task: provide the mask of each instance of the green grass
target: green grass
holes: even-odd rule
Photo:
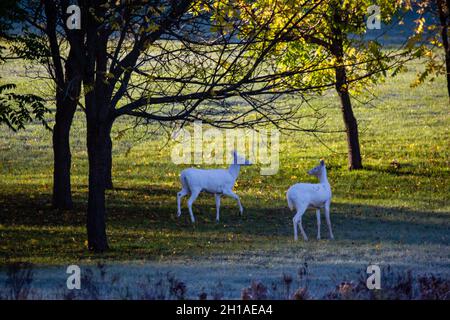
[[[13,133],[5,127],[0,127],[0,265],[18,261],[55,265],[72,263],[150,261],[166,262],[181,261],[194,264],[204,262],[255,265],[264,267],[298,265],[299,261],[312,258],[318,264],[336,265],[348,263],[377,263],[405,265],[415,268],[427,267],[440,272],[450,273],[450,205],[449,108],[443,78],[415,89],[409,88],[419,65],[410,65],[408,72],[377,86],[375,90],[377,98],[369,104],[355,104],[355,112],[360,125],[362,152],[365,170],[351,172],[347,171],[345,133],[319,134],[326,146],[313,136],[299,132],[281,136],[280,171],[275,176],[259,176],[259,165],[247,167],[241,171],[236,191],[240,196],[245,209],[244,216],[239,218],[236,203],[229,198],[223,201],[220,223],[216,225],[214,199],[209,195],[201,195],[194,206],[197,222],[194,227],[190,224],[185,203],[182,218],[176,219],[176,193],[180,188],[178,174],[186,166],[175,166],[170,159],[171,146],[165,146],[165,136],[154,135],[139,139],[141,132],[129,132],[118,140],[118,132],[131,125],[130,119],[123,119],[115,125],[113,132],[114,151],[113,176],[115,189],[107,193],[108,218],[107,229],[111,250],[101,255],[90,254],[86,247],[85,215],[87,198],[87,162],[84,115],[78,111],[72,130],[73,167],[72,179],[75,210],[61,213],[51,209],[52,163],[51,134],[37,124],[31,125],[24,131]],[[315,181],[305,173],[321,158],[325,158],[333,191],[332,220],[336,241],[316,240],[315,214],[308,212],[304,219],[305,229],[311,240],[293,242],[292,215],[286,207],[285,192],[290,185],[299,181]],[[343,126],[337,97],[331,92],[311,103],[326,113],[326,131],[342,130]],[[0,76],[5,80],[14,80],[24,92],[38,92],[45,87],[43,81],[18,80],[10,72],[22,67],[16,62],[2,67]],[[401,165],[398,169],[390,165],[394,159]],[[323,222],[322,236],[329,234]]]

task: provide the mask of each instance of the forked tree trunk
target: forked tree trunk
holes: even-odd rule
[[[53,185],[52,206],[56,209],[71,209],[73,205],[71,190],[71,163],[70,140],[70,130],[76,108],[76,101],[67,99],[62,101],[58,102],[55,120],[55,124],[53,128],[52,139],[53,144],[54,160]]]
[[[70,131],[76,109],[78,104],[81,87],[81,79],[79,67],[72,49],[71,50],[65,64],[65,82],[57,86],[56,98],[57,102],[55,120],[55,124],[53,130],[54,169],[53,176],[54,176],[52,204],[55,209],[71,209],[73,205],[71,190],[71,162],[70,139]]]
[[[88,120],[87,126],[87,140],[89,164],[89,191],[87,219],[88,245],[89,249],[95,252],[102,252],[108,249],[106,230],[106,224],[105,220],[106,216],[105,196],[106,184],[105,176],[107,175],[108,163],[108,159],[110,156],[110,150],[108,147],[109,129],[107,125],[94,121]]]
[[[70,130],[77,105],[81,86],[80,63],[75,57],[74,48],[70,48],[69,54],[64,63],[64,68],[57,33],[57,23],[58,19],[57,4],[55,1],[43,1],[46,18],[46,27],[45,31],[48,38],[51,56],[52,73],[54,76],[56,87],[56,109],[55,122],[52,139],[54,155],[53,189],[52,202],[53,207],[57,209],[71,209],[73,205],[71,191],[70,173],[71,169],[70,137],[69,139]]]

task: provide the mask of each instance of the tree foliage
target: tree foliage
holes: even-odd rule
[[[382,80],[387,75],[387,71],[402,66],[410,55],[413,48],[402,48],[395,50],[386,50],[377,39],[368,40],[365,36],[367,31],[368,8],[374,3],[370,0],[356,1],[329,0],[325,1],[314,0],[321,5],[293,30],[285,42],[279,43],[278,52],[284,52],[279,64],[287,69],[295,65],[307,63],[313,57],[321,61],[320,67],[307,73],[297,75],[293,78],[298,86],[309,84],[320,85],[334,80],[336,67],[345,66],[351,91],[359,92],[368,86]],[[251,3],[248,10],[242,10],[245,17],[251,24],[263,24],[269,12],[275,12],[277,22],[269,25],[271,32],[277,32],[282,24],[290,18],[294,13],[301,14],[306,9],[296,1],[282,0],[260,0]],[[402,1],[392,1],[386,0],[375,3],[381,8],[380,17],[381,21],[387,25],[393,21],[395,17],[401,14],[404,5]],[[338,59],[340,47],[342,45],[342,57]],[[314,33],[308,32],[312,26]]]
[[[437,76],[446,76],[449,96],[450,98],[450,4],[450,0],[424,0],[418,1],[410,0],[407,7],[411,11],[416,13],[418,17],[415,21],[415,30],[414,34],[409,40],[412,46],[419,44],[421,50],[418,52],[417,57],[425,59],[425,67],[418,75],[412,86],[415,87],[423,83],[427,80],[434,81]]]
[[[44,126],[48,129],[51,130],[46,120],[46,114],[51,111],[45,106],[45,101],[41,98],[32,94],[18,94],[14,92],[17,87],[13,84],[0,85],[0,124],[4,124],[14,131],[24,129],[26,124],[35,121],[33,120],[41,121]]]
[[[46,121],[46,114],[51,111],[45,105],[45,100],[35,94],[22,94],[16,93],[16,85],[11,83],[0,84],[0,124],[6,125],[11,129],[15,131],[20,129],[24,129],[26,124],[35,121],[33,120],[41,121],[46,128],[50,129]],[[0,64],[11,58],[11,53],[5,45],[6,41],[11,41],[17,36],[11,32],[15,23],[23,21],[24,13],[18,6],[18,0],[6,0],[1,2],[0,7]]]

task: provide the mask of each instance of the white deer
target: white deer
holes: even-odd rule
[[[320,182],[318,184],[302,183],[295,184],[289,188],[286,195],[289,208],[297,211],[293,219],[294,235],[294,239],[298,240],[297,229],[298,225],[304,240],[309,240],[302,226],[302,217],[307,209],[316,209],[317,223],[317,239],[320,239],[320,209],[325,208],[325,215],[331,239],[334,239],[330,218],[330,206],[332,194],[330,185],[327,178],[327,173],[324,161],[320,160],[320,165],[308,171],[308,174],[318,177]]]
[[[232,191],[236,180],[239,174],[241,165],[251,165],[250,161],[240,157],[235,150],[233,153],[233,162],[228,169],[203,169],[189,168],[182,171],[180,175],[182,190],[177,195],[177,204],[178,208],[177,217],[181,215],[181,198],[189,194],[191,195],[187,203],[192,223],[196,222],[192,209],[192,205],[200,193],[204,191],[215,195],[216,209],[216,220],[218,223],[220,216],[220,200],[222,195],[228,196],[235,199],[239,206],[240,213],[242,216],[243,210],[239,196]]]

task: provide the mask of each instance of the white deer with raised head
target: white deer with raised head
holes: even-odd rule
[[[177,195],[177,204],[178,208],[177,217],[181,215],[181,198],[189,194],[191,195],[187,203],[192,223],[196,222],[192,210],[192,206],[197,197],[202,191],[213,194],[215,195],[216,209],[216,220],[218,223],[220,216],[220,200],[222,195],[228,196],[235,199],[239,206],[240,213],[242,216],[243,210],[239,196],[232,191],[236,180],[239,174],[241,165],[251,165],[250,161],[238,156],[237,152],[233,151],[233,162],[228,169],[203,169],[189,168],[182,171],[180,175],[182,190]]]
[[[299,183],[294,185],[289,188],[286,195],[289,208],[297,211],[293,219],[294,235],[294,239],[298,240],[297,229],[298,225],[304,240],[309,240],[302,226],[302,217],[307,209],[315,209],[317,218],[317,239],[320,239],[320,209],[325,208],[325,215],[331,239],[334,239],[330,218],[330,206],[332,194],[330,185],[327,178],[327,173],[325,164],[323,160],[321,160],[320,165],[308,171],[308,175],[314,175],[319,179],[319,183],[315,184],[305,183]]]

